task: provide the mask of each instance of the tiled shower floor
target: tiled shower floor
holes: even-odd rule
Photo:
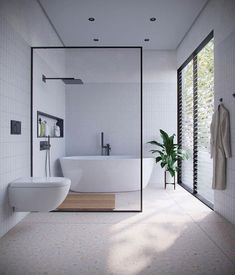
[[[235,227],[207,207],[180,187],[178,185],[176,191],[170,189],[166,190],[159,188],[147,188],[144,192],[144,213],[34,213],[29,215],[0,240],[0,274],[18,275],[39,274],[58,275],[62,274],[75,275],[118,274],[122,275],[135,274],[151,274],[155,275],[170,274],[218,274],[223,275],[235,274]]]

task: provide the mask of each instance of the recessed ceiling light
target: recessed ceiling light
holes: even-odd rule
[[[156,18],[155,17],[151,17],[150,20],[152,22],[156,21]]]
[[[98,42],[100,40],[98,38],[94,38],[93,41]]]
[[[145,38],[144,40],[145,42],[149,42],[151,40],[149,38]]]
[[[88,20],[92,22],[96,20],[95,19],[94,17],[89,17]]]

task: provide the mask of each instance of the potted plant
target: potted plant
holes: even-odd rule
[[[165,172],[164,176],[165,180],[165,187],[166,189],[166,184],[170,183],[174,184],[174,189],[175,187],[175,178],[176,172],[178,169],[177,164],[178,160],[183,160],[188,158],[187,154],[184,150],[180,149],[179,148],[178,144],[174,143],[175,134],[169,136],[166,132],[161,129],[160,130],[160,135],[162,139],[162,143],[160,143],[154,140],[147,142],[158,147],[160,149],[156,149],[150,150],[153,154],[157,154],[156,159],[155,157],[156,163],[160,162],[161,168],[165,168]],[[168,181],[170,180],[171,182]]]

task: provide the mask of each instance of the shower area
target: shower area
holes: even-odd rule
[[[142,211],[142,193],[149,180],[153,165],[153,159],[149,158],[142,159],[142,47],[34,47],[31,52],[32,63],[31,86],[31,110],[32,114],[31,129],[31,157],[32,163],[31,170],[32,176],[44,176],[48,177],[57,176],[65,177],[71,180],[70,192],[65,200],[55,211]]]

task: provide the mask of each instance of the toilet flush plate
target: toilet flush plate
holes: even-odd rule
[[[21,133],[21,121],[19,121],[11,120],[11,135],[20,135]]]

